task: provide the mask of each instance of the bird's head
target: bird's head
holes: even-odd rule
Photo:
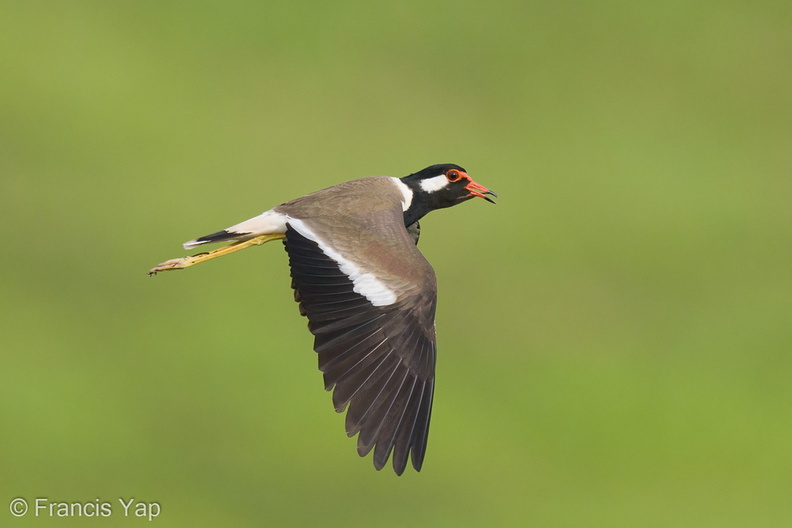
[[[417,209],[415,216],[420,217],[432,210],[449,207],[476,197],[480,197],[491,203],[496,203],[489,196],[497,197],[496,193],[475,182],[462,167],[454,164],[437,164],[400,179],[413,191],[412,207]]]

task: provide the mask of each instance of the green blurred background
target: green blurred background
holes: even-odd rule
[[[0,526],[85,526],[86,519],[13,518],[8,505],[15,498],[114,503],[113,515],[95,525],[140,525],[141,519],[124,519],[118,497],[161,503],[160,526],[529,526],[700,527],[791,526],[792,511],[792,3],[779,1],[501,2],[458,1],[336,2],[39,2],[5,2],[0,9],[0,202],[3,224],[0,381]],[[349,179],[374,174],[403,175],[441,161],[458,163],[502,197],[496,207],[477,201],[425,218],[421,245],[440,280],[438,383],[426,465],[399,478],[358,457],[323,389],[309,335],[292,299],[285,253],[277,242],[183,272],[148,278],[145,271],[162,260],[184,255],[179,243],[241,221],[292,197]]]

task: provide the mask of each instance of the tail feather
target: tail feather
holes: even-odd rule
[[[244,234],[232,232],[226,230],[223,230],[188,241],[183,244],[184,250],[190,250],[196,247],[206,244],[225,241],[236,240],[241,240],[245,238],[250,238],[250,234]]]
[[[225,241],[234,241],[247,240],[263,234],[278,233],[284,233],[286,229],[287,216],[273,209],[265,212],[260,215],[220,231],[191,240],[184,243],[183,247],[187,250],[206,244]]]

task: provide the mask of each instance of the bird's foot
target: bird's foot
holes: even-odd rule
[[[272,233],[258,236],[247,240],[235,242],[212,251],[170,260],[161,263],[148,271],[148,275],[154,275],[162,271],[167,271],[187,268],[196,264],[222,256],[254,246],[263,244],[270,241],[285,238],[285,234],[281,233]]]
[[[204,253],[198,255],[172,259],[161,263],[148,271],[148,275],[154,275],[162,271],[167,271],[180,269],[184,269],[195,264],[194,257],[208,254]]]

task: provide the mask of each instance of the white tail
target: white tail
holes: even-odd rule
[[[252,218],[230,227],[223,230],[188,241],[183,244],[184,250],[189,250],[202,245],[217,242],[235,240],[246,240],[260,235],[278,233],[285,233],[288,218],[285,214],[277,212],[273,209]]]

